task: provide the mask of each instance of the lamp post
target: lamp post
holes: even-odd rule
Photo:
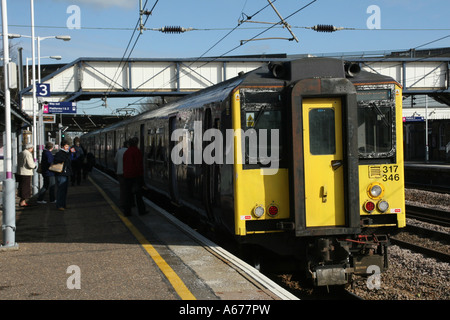
[[[28,67],[29,62],[30,60],[31,62],[32,58],[28,57],[26,59],[26,85],[28,86],[30,82],[29,80],[29,76]],[[45,57],[40,57],[40,59],[49,59],[60,60],[63,58],[60,56],[43,56]],[[39,70],[40,68],[40,63],[39,65]]]
[[[31,24],[31,32],[32,54],[32,88],[33,86],[32,95],[32,102],[33,128],[32,137],[34,149],[33,150],[33,157],[36,164],[37,164],[37,155],[36,148],[37,144],[36,125],[36,70],[35,59],[36,55],[35,48],[35,42],[34,13],[34,0],[30,0]],[[38,175],[36,171],[34,171],[32,182],[32,190],[33,195],[38,194]]]
[[[38,37],[37,36],[37,41],[38,59],[38,80],[40,84],[41,78],[40,59],[40,42],[43,40],[48,39],[52,39],[52,38],[65,41],[70,41],[71,39],[71,37],[67,35],[59,35],[57,36]]]
[[[15,205],[15,180],[13,179],[12,170],[11,121],[10,82],[8,69],[10,68],[9,59],[9,48],[8,37],[3,37],[4,78],[5,104],[5,127],[6,135],[4,160],[5,166],[6,178],[3,182],[3,213],[2,218],[3,244],[2,249],[18,249],[18,245],[15,241],[16,220]],[[6,0],[2,0],[1,6],[2,10],[2,30],[3,34],[8,34],[7,9],[7,5]]]

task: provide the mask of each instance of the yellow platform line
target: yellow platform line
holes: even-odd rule
[[[145,237],[131,222],[128,218],[123,215],[121,211],[100,187],[89,177],[89,179],[92,183],[102,195],[111,207],[116,213],[125,225],[132,233],[146,251],[157,265],[166,277],[182,300],[196,300],[195,296],[193,295],[184,283],[176,273],[164,259],[160,255],[157,251],[152,245]]]

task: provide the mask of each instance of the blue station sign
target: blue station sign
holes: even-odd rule
[[[49,113],[51,114],[56,113],[76,113],[77,109],[76,102],[49,102],[48,104],[44,105],[43,106],[43,112],[44,114]]]
[[[422,116],[406,116],[408,117],[403,117],[403,122],[421,122],[425,121],[424,117]]]

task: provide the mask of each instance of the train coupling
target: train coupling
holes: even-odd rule
[[[313,281],[316,286],[342,285],[347,284],[353,272],[353,269],[340,265],[328,265],[324,266],[319,266],[315,268],[315,271],[311,272]]]

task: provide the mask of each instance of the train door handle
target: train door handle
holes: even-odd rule
[[[323,203],[327,202],[327,186],[325,185],[321,187],[321,193],[322,201]]]
[[[332,160],[331,162],[331,166],[334,171],[338,169],[341,165],[342,167],[343,162],[342,164],[342,160]]]

